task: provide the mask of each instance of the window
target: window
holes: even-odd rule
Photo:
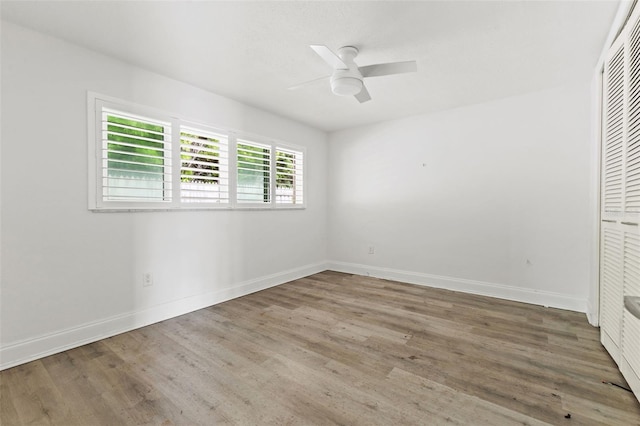
[[[299,151],[295,151],[277,147],[276,150],[276,190],[275,192],[277,204],[291,204],[296,205],[303,204],[304,199],[303,196],[303,153]]]
[[[303,158],[303,152],[276,146],[265,145],[243,140],[237,140],[237,203],[260,203],[267,204],[272,202],[272,171],[274,167],[272,160],[275,152],[275,205],[303,205]]]
[[[113,100],[89,93],[89,161],[90,167],[89,208],[93,210],[195,209],[210,208],[304,208],[304,150],[285,145],[256,136],[244,139],[234,132],[186,121],[152,109]]]
[[[180,135],[180,153],[181,162],[180,187],[180,198],[183,203],[197,203],[210,202],[229,203],[228,154],[228,144],[226,136],[217,135],[193,128],[182,127]]]
[[[171,201],[170,165],[171,157],[171,123],[156,121],[152,119],[103,108],[102,113],[102,193],[104,201],[149,201],[164,202]]]
[[[270,203],[271,199],[271,147],[269,146],[242,140],[238,140],[237,145],[237,201],[240,203]]]

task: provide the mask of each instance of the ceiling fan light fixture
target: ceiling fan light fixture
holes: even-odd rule
[[[363,103],[372,99],[363,81],[364,78],[391,75],[417,71],[417,66],[416,61],[411,61],[375,64],[360,67],[354,62],[358,54],[358,49],[353,46],[344,46],[339,49],[337,55],[325,45],[310,45],[310,48],[334,70],[330,77],[330,85],[333,94],[341,96],[354,96],[358,102]],[[312,82],[308,82],[295,86],[288,89],[295,89]]]
[[[363,87],[363,83],[360,79],[352,77],[342,77],[340,78],[332,79],[331,84],[332,92],[337,95],[344,96],[352,96],[357,94],[361,92]]]

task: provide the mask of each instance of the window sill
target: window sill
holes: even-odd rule
[[[89,208],[89,211],[96,213],[125,213],[148,212],[181,212],[186,211],[190,212],[201,211],[270,211],[293,210],[305,210],[306,206],[292,206],[233,206],[215,207],[211,206],[203,207],[181,207],[177,208],[167,207],[115,207]]]

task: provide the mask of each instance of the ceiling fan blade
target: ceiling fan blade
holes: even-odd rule
[[[335,54],[325,45],[310,45],[311,48],[328,64],[334,69],[348,69],[348,66]]]
[[[359,70],[363,77],[370,77],[390,75],[404,73],[413,72],[417,72],[417,65],[416,61],[407,61],[405,62],[401,62],[378,64],[371,65],[360,67],[359,66]]]
[[[367,102],[367,101],[371,100],[371,97],[366,87],[366,86],[363,85],[362,89],[358,94],[354,95],[357,100],[361,103]]]
[[[331,77],[329,76],[324,76],[319,78],[318,78],[308,81],[292,86],[287,88],[287,90],[296,90],[301,88],[315,83],[320,81],[327,80]]]

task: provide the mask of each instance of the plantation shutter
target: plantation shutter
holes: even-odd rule
[[[183,203],[229,203],[229,180],[228,176],[229,170],[228,143],[226,136],[210,133],[203,130],[189,127],[181,127],[180,138],[180,157],[181,161],[180,174],[180,198]]]
[[[102,108],[102,201],[171,202],[171,123],[131,114],[107,108]]]
[[[88,96],[88,163],[90,172],[88,176],[89,210],[99,211],[176,210],[184,209],[195,210],[250,208],[296,209],[305,207],[304,148],[265,139],[251,140],[240,139],[235,132],[185,120],[152,108],[113,99],[105,99],[89,91]]]
[[[271,203],[271,147],[269,146],[243,140],[237,140],[237,199],[238,203]]]
[[[304,195],[303,168],[304,160],[302,152],[276,147],[276,203],[281,204],[304,204]]]

